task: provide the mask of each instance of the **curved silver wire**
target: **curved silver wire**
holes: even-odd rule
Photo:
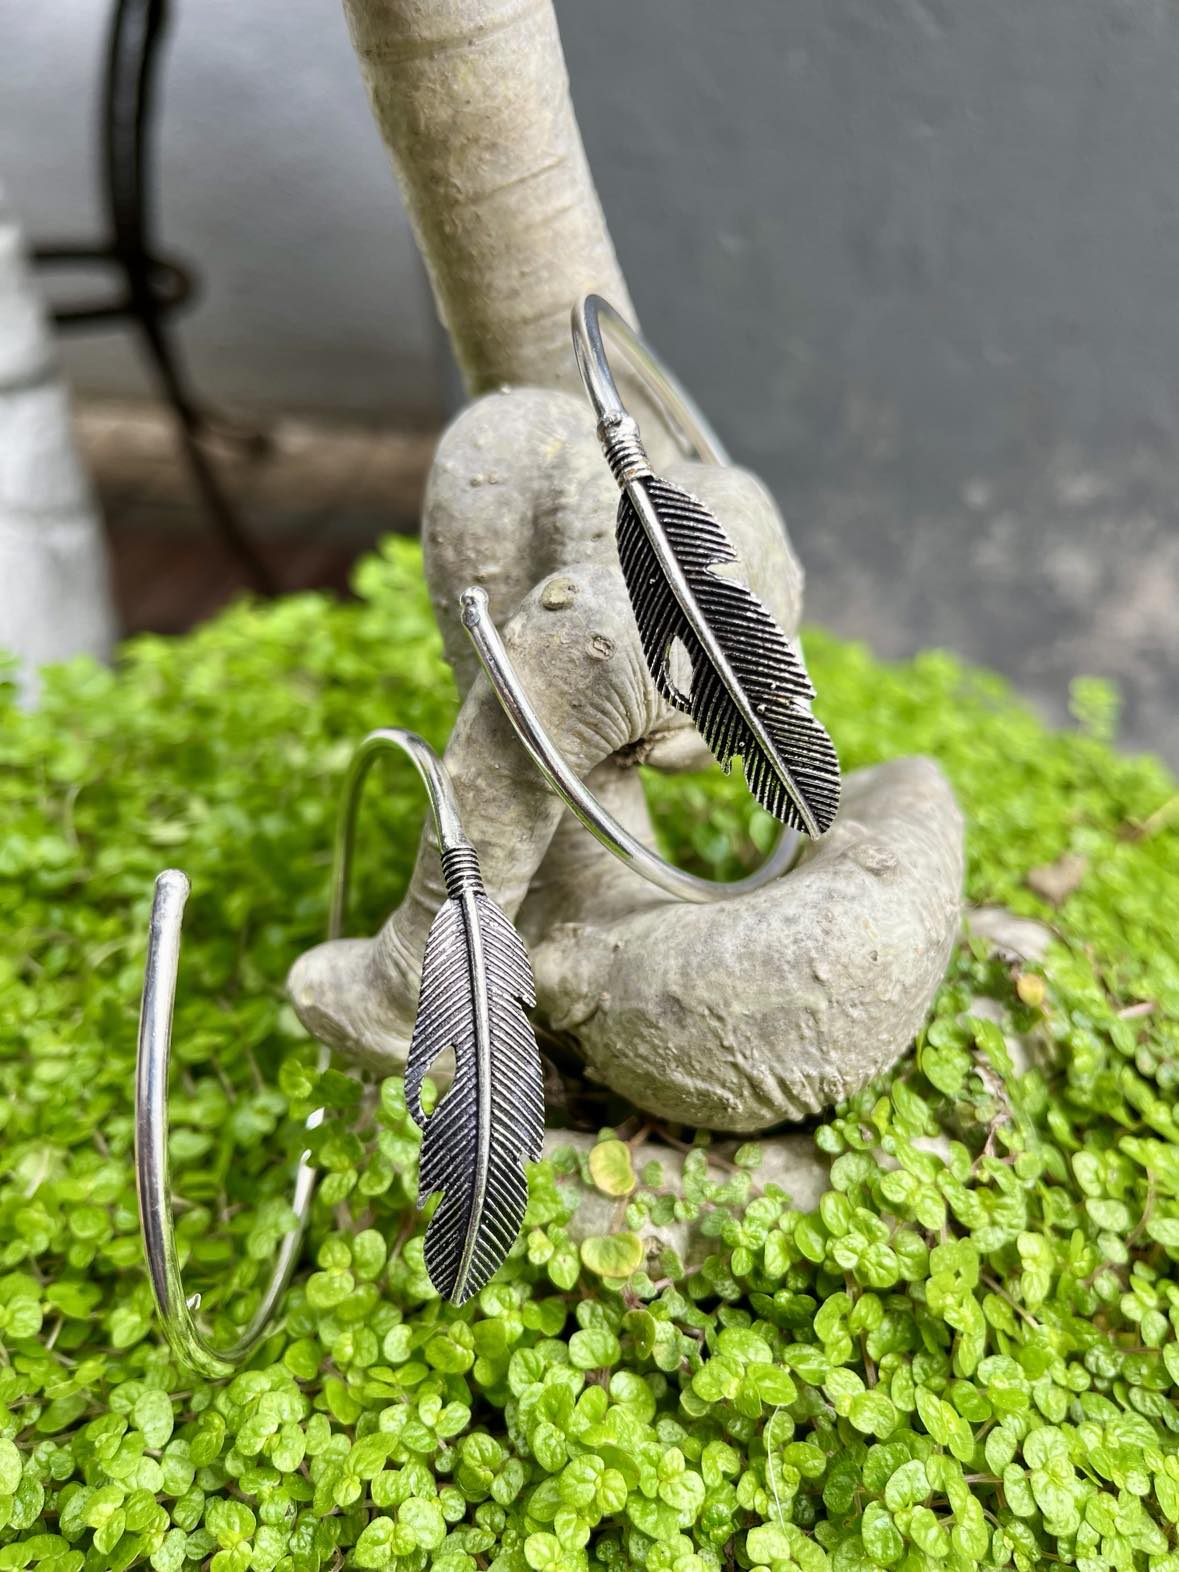
[[[731,462],[721,441],[693,399],[636,330],[602,297],[591,293],[573,306],[571,322],[574,351],[580,373],[600,428],[628,418],[606,354],[603,329],[623,353],[624,360],[655,403],[686,457],[723,465]]]
[[[797,831],[784,828],[762,867],[739,881],[704,880],[672,865],[638,840],[612,816],[582,782],[549,737],[523,687],[489,613],[487,594],[473,585],[460,596],[461,618],[499,701],[534,764],[582,824],[603,845],[635,873],[677,899],[699,903],[713,902],[757,890],[781,876],[796,859],[801,838]],[[605,336],[622,349],[625,362],[653,400],[685,455],[706,462],[723,464],[729,461],[722,443],[688,393],[639,334],[604,298],[591,294],[578,301],[572,309],[572,337],[577,364],[598,423],[599,436],[626,423],[638,434],[619,392],[606,352]]]
[[[496,694],[519,739],[535,766],[582,824],[604,846],[635,873],[679,900],[706,904],[755,891],[781,876],[795,860],[801,839],[797,831],[784,828],[766,861],[753,873],[737,881],[724,882],[701,878],[672,865],[636,838],[602,806],[554,745],[521,683],[489,611],[486,591],[472,586],[460,596],[461,619]]]
[[[442,761],[432,747],[417,734],[403,728],[378,728],[365,736],[353,751],[344,784],[334,843],[333,868],[327,938],[338,938],[343,930],[357,814],[363,782],[374,761],[382,752],[400,750],[412,761],[425,787],[442,852],[470,844],[463,831],[451,780]]]
[[[149,1275],[165,1338],[180,1361],[203,1376],[221,1380],[231,1375],[260,1343],[286,1290],[299,1257],[317,1177],[309,1152],[302,1152],[296,1172],[291,1207],[296,1221],[279,1245],[271,1276],[255,1314],[235,1342],[217,1349],[195,1325],[201,1295],[185,1297],[172,1211],[168,1140],[168,1074],[183,911],[191,887],[181,870],[167,869],[157,877],[151,916],[139,1026],[136,1076],[135,1161],[142,1237]],[[425,785],[442,850],[466,844],[451,784],[441,760],[422,738],[402,728],[382,728],[367,735],[354,750],[346,776],[335,834],[327,938],[338,938],[343,929],[358,807],[364,779],[378,754],[396,749],[410,757]],[[315,1129],[325,1117],[322,1107],[307,1117],[306,1130]],[[324,1070],[330,1061],[329,1049],[321,1047],[317,1068]]]

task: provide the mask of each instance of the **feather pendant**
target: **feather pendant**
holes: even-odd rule
[[[442,1196],[425,1233],[425,1261],[430,1280],[443,1297],[460,1305],[485,1285],[503,1261],[519,1233],[528,1197],[524,1162],[541,1157],[544,1121],[541,1063],[526,1009],[536,1004],[528,954],[514,927],[484,891],[475,850],[467,844],[444,849],[442,863],[449,897],[431,924],[424,958],[418,1010],[405,1073],[407,1108],[423,1132],[420,1160],[418,1207],[439,1191]],[[448,1048],[454,1048],[455,1075],[451,1086],[428,1117],[421,1108],[421,1084],[431,1065]]]
[[[752,591],[737,581],[713,572],[714,566],[737,561],[736,553],[715,516],[693,495],[652,473],[631,418],[600,427],[607,458],[622,490],[617,520],[617,540],[620,562],[650,672],[663,699],[690,716],[716,759],[728,773],[734,756],[742,757],[747,785],[758,803],[781,822],[815,837],[824,833],[834,820],[840,797],[839,763],[831,738],[809,708],[815,693],[800,654]],[[673,678],[672,661],[677,644],[683,648],[691,673],[685,690]]]

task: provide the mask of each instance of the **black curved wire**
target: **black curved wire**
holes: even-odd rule
[[[67,301],[53,311],[54,322],[64,330],[84,330],[126,321],[134,325],[175,420],[185,460],[208,517],[257,590],[272,594],[276,587],[272,573],[259,557],[200,440],[214,430],[256,453],[268,445],[264,433],[241,430],[211,417],[193,391],[169,322],[176,312],[195,298],[198,287],[193,270],[177,259],[159,254],[153,243],[154,222],[152,164],[159,52],[170,22],[169,0],[115,0],[108,37],[101,105],[101,178],[108,238],[97,242],[52,241],[34,248],[34,262],[51,268],[109,268],[117,277],[115,292],[105,297]]]

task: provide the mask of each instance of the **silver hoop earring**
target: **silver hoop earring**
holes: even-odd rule
[[[735,755],[743,756],[746,782],[757,801],[786,825],[762,867],[740,881],[720,882],[696,878],[662,859],[628,832],[588,790],[548,736],[507,654],[482,589],[472,585],[459,597],[462,622],[501,705],[532,761],[587,830],[635,873],[679,900],[708,903],[753,891],[782,876],[797,856],[800,831],[817,836],[829,828],[839,804],[839,764],[829,737],[808,707],[814,692],[799,655],[754,595],[743,586],[708,570],[737,557],[716,519],[696,498],[652,473],[635,421],[623,406],[605,351],[602,328],[607,327],[686,455],[704,462],[727,463],[721,443],[688,394],[632,327],[604,299],[589,295],[573,311],[573,347],[608,462],[622,492],[617,529],[621,563],[649,669],[663,698],[691,717],[726,774]],[[672,681],[669,658],[677,641],[691,658],[693,681],[686,695]]]
[[[357,811],[364,779],[378,754],[397,749],[410,757],[425,785],[436,827],[447,897],[428,931],[417,1015],[405,1071],[406,1106],[422,1131],[418,1207],[438,1193],[441,1198],[427,1226],[424,1258],[431,1281],[442,1296],[461,1305],[485,1284],[502,1263],[518,1234],[528,1198],[524,1161],[540,1159],[545,1124],[540,1059],[525,1011],[536,1003],[530,962],[516,930],[484,890],[476,851],[463,832],[450,780],[440,759],[422,738],[399,728],[385,728],[367,735],[354,752],[345,782],[336,829],[327,937],[338,938],[343,930]],[[168,1075],[182,917],[190,881],[172,868],[158,875],[152,907],[138,1037],[136,1084],[135,1156],[142,1239],[151,1283],[164,1334],[180,1362],[208,1378],[225,1379],[245,1361],[265,1335],[297,1264],[317,1177],[309,1151],[300,1156],[291,1203],[296,1223],[283,1239],[258,1309],[239,1339],[217,1349],[195,1324],[201,1296],[184,1294],[172,1209],[168,1151]],[[422,1108],[422,1081],[445,1050],[455,1051],[454,1083],[429,1115]],[[323,1122],[321,1108],[307,1118],[308,1131]],[[318,1068],[326,1069],[330,1055],[321,1048]]]

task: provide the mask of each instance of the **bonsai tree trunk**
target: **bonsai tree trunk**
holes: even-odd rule
[[[344,7],[375,117],[392,158],[457,360],[472,396],[506,385],[579,388],[569,344],[569,310],[575,298],[596,290],[634,318],[575,120],[556,22],[550,0],[344,0]]]
[[[27,263],[19,226],[0,189],[0,650],[19,657],[24,695],[35,697],[37,667],[84,652],[106,659],[114,641],[115,617],[110,595],[106,553],[95,503],[74,443],[67,396],[55,363],[51,334]]]
[[[963,827],[949,786],[928,760],[896,760],[848,779],[841,819],[790,874],[756,892],[704,906],[671,902],[615,860],[570,817],[527,759],[465,640],[456,603],[466,585],[483,586],[535,707],[566,759],[636,836],[652,837],[637,763],[668,769],[712,767],[709,755],[687,718],[661,701],[647,668],[613,543],[617,490],[600,453],[569,343],[569,308],[591,290],[630,310],[576,128],[550,0],[344,0],[372,102],[406,194],[440,308],[472,394],[483,393],[442,436],[428,486],[422,527],[426,572],[448,655],[465,698],[446,755],[467,833],[478,848],[487,889],[518,924],[533,954],[540,1022],[581,1056],[586,1074],[655,1116],[731,1131],[761,1130],[835,1102],[895,1061],[925,1015],[958,930]],[[321,945],[295,963],[288,986],[304,1024],[346,1054],[392,1072],[404,1065],[427,929],[442,899],[436,851],[424,840],[407,897],[375,937]],[[655,418],[642,422],[654,464],[712,508],[736,549],[740,575],[792,634],[802,612],[802,576],[774,502],[755,478],[733,467],[666,461],[668,439]]]

